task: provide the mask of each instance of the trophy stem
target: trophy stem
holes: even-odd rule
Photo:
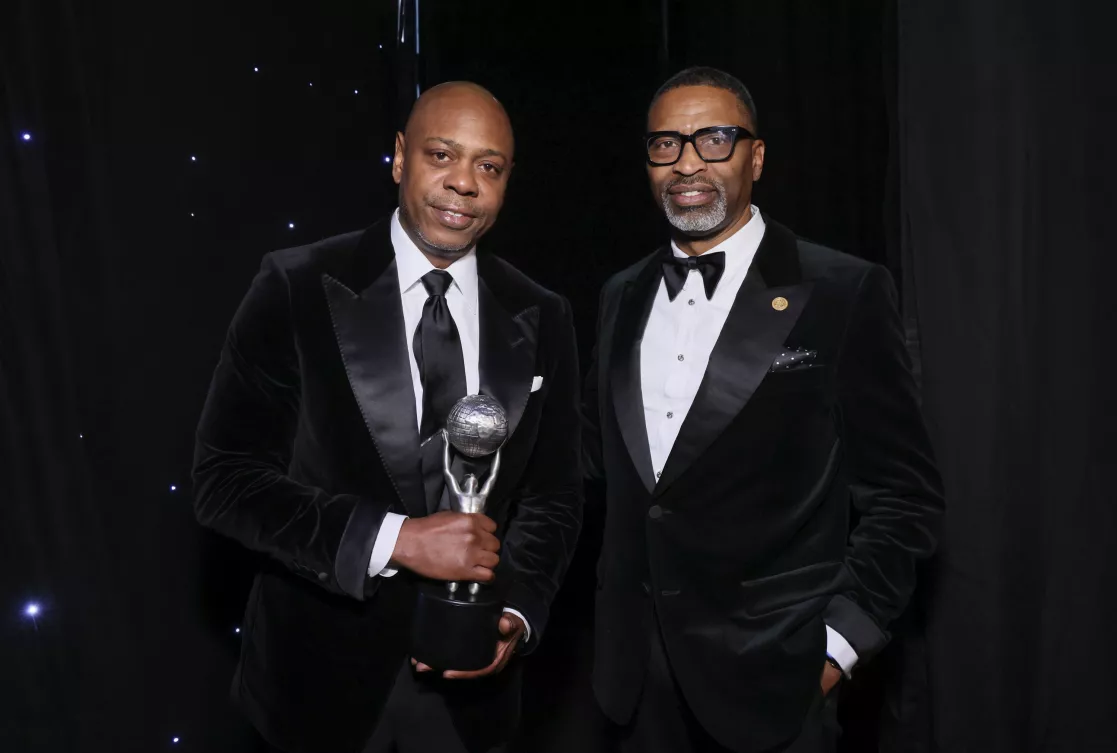
[[[480,591],[480,584],[475,582],[469,584],[469,588],[468,589],[470,594],[476,596]]]
[[[450,593],[453,594],[457,592],[459,586],[459,582],[447,582],[447,588]]]

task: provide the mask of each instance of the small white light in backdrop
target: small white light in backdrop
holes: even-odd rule
[[[195,213],[191,212],[191,217],[195,217],[196,216]]]
[[[38,621],[37,619],[41,612],[41,608],[39,604],[35,602],[30,602],[24,607],[23,614],[30,619],[36,632],[38,631]]]
[[[172,484],[171,486],[170,484],[170,491],[173,492],[177,491],[177,486]]]
[[[25,132],[21,135],[23,141],[28,142],[32,140],[32,136],[29,132]]]
[[[293,223],[289,223],[288,225],[289,229],[293,229],[295,228],[295,224]]]
[[[354,92],[355,96],[356,95],[360,92],[359,91],[355,89]]]
[[[84,435],[83,434],[79,434],[79,439],[83,439],[84,437]]]
[[[383,158],[384,163],[387,164],[391,162],[391,160],[390,156],[385,155]]]
[[[258,67],[254,67],[254,72],[259,72],[259,68]]]
[[[172,740],[173,744],[177,744],[180,742],[180,738],[176,736]]]
[[[236,628],[235,629],[235,633],[240,634],[242,628],[238,627]]]
[[[197,157],[192,155],[190,159],[195,162],[197,161]]]
[[[310,82],[309,85],[311,87],[313,87],[313,82]]]

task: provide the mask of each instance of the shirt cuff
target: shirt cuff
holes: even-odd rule
[[[368,577],[391,577],[397,574],[398,570],[387,567],[391,559],[403,523],[409,516],[388,512],[382,522],[373,547],[368,568]]]
[[[503,609],[505,613],[509,613],[519,617],[524,624],[526,629],[524,639],[525,643],[531,640],[531,628],[530,624],[521,612],[513,608],[507,607]]]
[[[857,653],[841,634],[827,625],[826,629],[827,641],[827,655],[839,664],[844,674],[848,679],[858,660]]]

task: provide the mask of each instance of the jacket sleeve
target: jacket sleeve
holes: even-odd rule
[[[516,499],[517,507],[506,533],[501,556],[501,565],[513,574],[506,596],[507,605],[525,614],[533,634],[526,650],[534,650],[545,630],[551,604],[562,582],[575,549],[582,523],[584,493],[580,468],[579,370],[573,320],[568,304],[562,299],[559,313],[552,315],[556,321],[544,333],[550,337],[554,355],[549,361],[551,386],[545,398],[537,439]]]
[[[350,494],[333,494],[297,481],[287,474],[300,415],[301,375],[290,306],[289,278],[269,254],[230,325],[197,430],[193,473],[195,514],[200,523],[238,541],[250,550],[268,554],[299,575],[332,592],[362,599],[374,590],[379,580],[367,578],[367,570],[375,538],[390,503]]]
[[[883,267],[874,266],[861,279],[838,365],[837,378],[843,437],[852,474],[850,499],[860,517],[850,537],[845,562],[853,585],[830,601],[824,616],[826,623],[848,641],[864,663],[888,642],[887,625],[903,611],[915,587],[917,563],[933,555],[944,509],[943,490],[921,414],[917,389],[911,370],[891,276]]]

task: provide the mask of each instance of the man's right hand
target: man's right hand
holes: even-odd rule
[[[390,566],[405,568],[421,576],[437,580],[448,581],[490,583],[494,577],[494,570],[499,561],[500,542],[494,534],[497,529],[496,523],[485,515],[445,511],[419,518],[408,518],[402,525],[395,546]]]

